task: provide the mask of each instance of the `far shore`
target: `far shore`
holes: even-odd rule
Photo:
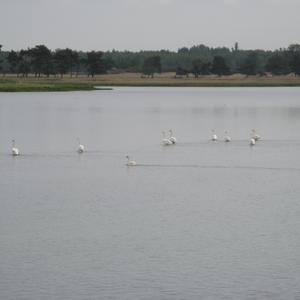
[[[119,86],[138,87],[300,87],[300,77],[292,76],[246,76],[238,74],[227,76],[202,76],[195,78],[191,76],[187,77],[176,77],[174,73],[169,73],[155,74],[154,78],[148,78],[137,73],[122,73],[120,74],[112,74],[98,75],[92,78],[85,75],[74,76],[66,75],[63,78],[59,77],[44,77],[37,78],[32,75],[26,77],[18,77],[15,75],[8,75],[0,78],[0,92],[16,92],[71,91],[87,91],[103,89],[109,89],[105,87]]]

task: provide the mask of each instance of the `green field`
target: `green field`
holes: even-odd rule
[[[281,87],[291,87],[300,86],[300,77],[286,76],[261,77],[255,76],[246,77],[241,75],[234,75],[221,77],[213,76],[205,76],[198,78],[191,77],[187,78],[185,77],[175,78],[174,73],[165,73],[157,75],[153,78],[143,78],[140,74],[128,73],[119,74],[99,75],[93,78],[89,78],[85,76],[71,77],[67,75],[63,78],[44,77],[38,78],[31,76],[25,78],[9,75],[0,79],[0,92],[18,92],[35,91],[39,92],[46,91],[75,91],[94,90],[98,87],[121,86],[151,86],[186,87]]]

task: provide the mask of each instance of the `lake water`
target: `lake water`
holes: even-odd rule
[[[0,299],[14,300],[149,299],[300,299],[300,88],[116,88],[111,91],[52,93],[0,93]],[[161,146],[161,130],[173,129],[178,145],[166,147]],[[228,130],[232,143],[208,141],[214,128],[221,139]],[[249,133],[254,127],[263,139],[253,147],[249,147]],[[11,157],[11,141],[14,137],[22,155],[18,157]],[[76,153],[78,136],[87,149],[82,155]],[[127,154],[141,165],[134,167],[125,167]]]

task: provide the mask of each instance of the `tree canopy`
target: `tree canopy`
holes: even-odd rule
[[[161,60],[160,56],[152,56],[145,59],[143,64],[142,71],[143,74],[149,76],[154,77],[154,73],[161,73]]]
[[[108,72],[139,72],[149,77],[153,77],[155,73],[166,72],[176,72],[177,75],[182,75],[187,76],[192,73],[195,76],[214,74],[219,76],[236,73],[240,73],[250,76],[261,75],[269,72],[275,75],[282,75],[292,73],[296,75],[300,75],[300,44],[292,44],[286,48],[282,48],[274,51],[258,50],[242,50],[236,42],[232,48],[220,47],[212,48],[202,44],[193,46],[189,48],[185,47],[180,48],[176,51],[163,50],[151,51],[137,51],[139,52],[113,50],[104,52],[102,51],[90,51],[86,52],[73,50],[68,48],[62,49],[50,50],[46,45],[37,45],[31,48],[17,50],[4,51],[0,44],[0,70],[3,74],[8,73],[20,74],[22,76],[28,76],[29,72],[40,78],[41,74],[48,76],[52,75],[57,76],[85,74],[92,77],[97,74],[102,74]]]

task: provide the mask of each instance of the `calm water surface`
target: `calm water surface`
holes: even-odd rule
[[[57,93],[0,93],[0,299],[18,300],[141,299],[300,299],[300,88],[117,88],[112,91]],[[161,131],[173,128],[179,144],[169,147],[161,146]],[[232,137],[232,143],[210,142],[211,128],[222,138],[225,128]],[[248,146],[249,132],[254,127],[264,139],[252,148]],[[22,155],[14,158],[10,156],[11,138],[15,138]],[[87,150],[82,156],[76,153],[77,146],[76,137],[80,137]],[[141,165],[131,168],[125,167],[127,153]]]

